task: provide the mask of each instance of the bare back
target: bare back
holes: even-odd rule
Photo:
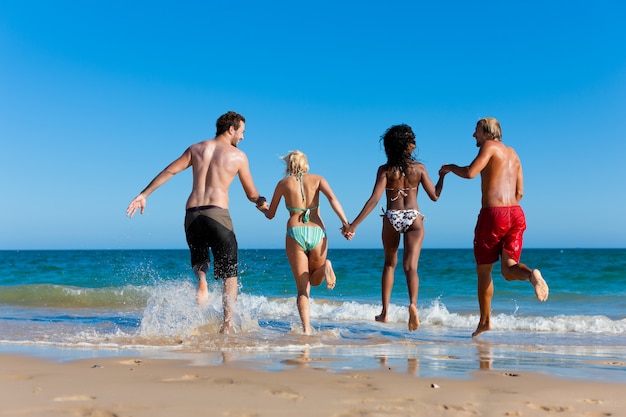
[[[521,164],[519,158],[514,149],[505,145],[500,140],[488,140],[482,146],[477,159],[481,158],[481,154],[484,153],[484,157],[488,157],[486,165],[482,168],[481,173],[482,207],[517,206],[523,194],[523,180]]]
[[[216,138],[194,144],[187,149],[193,173],[193,189],[186,203],[186,208],[209,205],[213,205],[228,209],[229,201],[228,190],[233,180],[243,166],[247,168],[247,158],[243,152],[226,141]]]
[[[397,169],[386,170],[386,185],[387,209],[392,210],[405,210],[410,209],[419,210],[417,199],[420,183],[430,198],[436,201],[435,188],[427,173],[425,166],[418,162],[410,162],[404,175]]]
[[[302,193],[300,187],[300,183],[295,176],[290,176],[283,179],[279,184],[280,189],[285,200],[286,206],[292,208],[307,209],[311,209],[309,223],[314,224],[322,228],[326,228],[319,214],[319,197],[321,185],[323,178],[315,174],[306,174],[302,176],[302,182],[305,199],[305,201],[302,200]],[[287,223],[287,227],[291,227],[305,224],[302,221],[302,211],[294,210],[296,211],[289,211],[290,217]]]

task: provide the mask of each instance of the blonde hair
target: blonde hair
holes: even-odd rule
[[[497,119],[491,117],[487,117],[479,120],[477,123],[482,128],[484,133],[488,135],[493,139],[502,139],[502,133],[500,124]]]
[[[305,154],[298,150],[289,152],[286,156],[280,158],[286,163],[286,167],[285,172],[286,176],[292,175],[305,174],[309,171],[309,166],[307,158]]]

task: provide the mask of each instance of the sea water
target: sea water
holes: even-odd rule
[[[239,293],[234,335],[218,334],[222,319],[221,282],[210,280],[210,302],[200,308],[195,301],[196,282],[190,267],[188,250],[126,250],[0,251],[0,352],[17,352],[67,360],[108,355],[144,355],[170,358],[189,357],[200,366],[231,360],[253,361],[266,370],[279,370],[298,364],[314,363],[332,370],[379,367],[410,371],[422,376],[433,375],[464,378],[477,369],[528,370],[569,378],[626,381],[626,249],[524,249],[521,262],[540,270],[551,288],[548,302],[539,303],[529,282],[506,282],[499,274],[499,263],[494,266],[493,330],[471,338],[478,321],[475,266],[471,249],[423,249],[419,264],[419,330],[408,332],[408,296],[401,261],[397,267],[387,323],[375,322],[374,317],[381,312],[381,277],[383,254],[381,249],[329,250],[338,281],[333,291],[323,285],[311,289],[311,322],[315,334],[304,336],[296,307],[294,280],[283,250],[239,250]]]

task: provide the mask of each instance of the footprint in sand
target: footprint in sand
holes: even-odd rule
[[[200,378],[200,376],[193,374],[186,374],[179,377],[171,378],[167,378],[160,380],[163,382],[180,382],[191,381],[196,380]]]
[[[568,412],[573,410],[569,407],[565,406],[554,406],[542,405],[531,403],[526,403],[527,407],[537,410],[541,410],[549,412]]]
[[[118,362],[123,365],[141,365],[142,363],[142,361],[137,359],[133,359],[129,360],[126,360]]]
[[[85,409],[80,411],[80,416],[85,417],[117,417],[119,416],[115,413],[111,412],[107,410],[91,408],[90,408]]]
[[[440,404],[439,407],[447,411],[454,411],[456,416],[461,415],[475,415],[477,414],[474,408],[474,404],[470,403],[465,404],[460,406],[444,404]],[[463,414],[458,414],[458,413],[462,413]]]
[[[53,401],[58,402],[62,402],[81,401],[88,401],[93,400],[97,397],[89,395],[88,395],[70,395],[72,396],[57,397],[53,399]]]
[[[274,390],[270,390],[270,393],[275,396],[286,399],[294,401],[297,401],[303,398],[302,395],[292,391],[283,390],[277,389],[272,389]]]
[[[235,383],[235,382],[233,379],[229,378],[219,378],[212,381],[216,384],[223,385],[231,385]]]
[[[603,404],[603,402],[602,400],[594,399],[581,399],[583,400],[578,400],[580,401],[587,404],[591,404],[598,405]]]

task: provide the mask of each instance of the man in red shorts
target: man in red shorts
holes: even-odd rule
[[[473,136],[476,140],[476,146],[480,148],[477,157],[467,166],[462,167],[452,164],[443,165],[438,173],[442,177],[451,172],[462,178],[471,179],[481,174],[482,206],[475,229],[474,250],[478,280],[478,295],[480,311],[480,321],[472,337],[491,329],[490,320],[491,302],[493,294],[492,267],[501,255],[501,273],[507,281],[517,280],[528,281],[533,285],[536,296],[540,302],[548,299],[549,288],[538,269],[532,269],[519,262],[522,248],[523,235],[526,225],[523,211],[519,204],[523,194],[523,178],[520,160],[514,149],[503,144],[500,123],[494,118],[484,118],[478,121]]]

